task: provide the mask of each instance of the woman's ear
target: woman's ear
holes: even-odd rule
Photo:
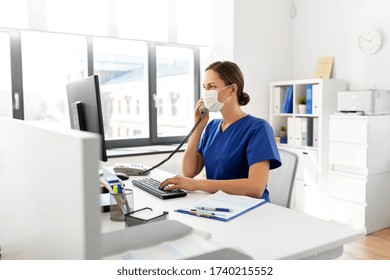
[[[237,92],[238,87],[237,86],[234,82],[231,86],[232,90],[232,94],[234,91],[234,93],[238,93]]]

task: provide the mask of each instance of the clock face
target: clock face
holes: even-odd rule
[[[376,30],[370,29],[365,31],[360,35],[359,40],[359,46],[362,51],[368,54],[372,54],[376,52],[380,49],[382,43],[382,39],[381,34]]]

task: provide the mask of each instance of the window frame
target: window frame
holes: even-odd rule
[[[155,96],[156,91],[157,93],[156,46],[162,46],[188,48],[193,50],[194,60],[194,108],[197,101],[200,97],[200,50],[197,46],[174,43],[167,43],[142,41],[147,43],[148,84],[149,112],[149,138],[123,139],[118,139],[106,140],[106,145],[107,149],[141,146],[178,144],[186,137],[186,135],[167,137],[158,137],[157,132],[157,110]],[[34,32],[34,30],[25,30],[0,28],[0,32],[8,32],[10,37],[11,73],[12,112],[12,117],[16,119],[24,120],[23,84],[23,71],[21,37],[21,31],[30,31]],[[71,36],[75,35],[85,37],[87,49],[87,54],[88,76],[94,75],[93,44],[93,38],[104,36],[85,35],[46,31],[38,31],[43,33],[68,35]],[[19,103],[19,109],[17,110],[15,105],[16,95],[18,93]],[[130,40],[132,39],[116,38],[115,39]],[[111,37],[103,37],[106,38],[113,38]]]
[[[149,101],[150,107],[149,109],[151,113],[150,117],[153,121],[151,127],[151,136],[152,144],[168,144],[179,143],[184,139],[186,135],[181,136],[165,137],[158,137],[157,132],[158,131],[157,124],[157,117],[158,119],[156,102],[159,102],[154,95],[157,91],[157,75],[156,71],[157,67],[156,62],[156,49],[158,46],[169,47],[175,47],[188,48],[193,50],[194,60],[194,101],[194,108],[197,101],[200,97],[200,57],[199,50],[197,47],[186,45],[167,43],[150,43],[150,49],[149,68],[154,70],[149,72],[150,75],[149,80],[150,84],[149,93]]]
[[[24,120],[24,115],[23,80],[22,62],[21,39],[21,31],[9,29],[0,29],[0,31],[5,32],[9,34],[10,41],[10,45],[11,73],[11,88],[12,110],[12,118]],[[18,102],[18,104],[15,103]]]

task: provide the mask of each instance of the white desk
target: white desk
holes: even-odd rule
[[[194,228],[210,233],[212,243],[226,247],[238,248],[255,259],[295,259],[318,258],[334,258],[340,256],[344,244],[354,241],[363,237],[364,233],[351,228],[345,225],[331,222],[312,217],[306,214],[268,203],[248,212],[243,215],[228,222],[224,222],[173,212],[178,208],[185,208],[209,194],[202,192],[189,192],[187,197],[164,200],[158,198],[132,185],[131,178],[126,182],[126,188],[133,188],[135,209],[150,207],[156,211],[169,211],[169,219],[175,219]],[[109,219],[109,213],[103,213],[102,231],[107,232],[124,228],[124,222],[114,222]],[[151,173],[151,177],[158,179],[169,178],[171,174],[159,170]]]

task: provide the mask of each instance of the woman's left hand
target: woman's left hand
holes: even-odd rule
[[[198,180],[194,179],[178,175],[173,177],[165,179],[165,180],[161,182],[160,187],[160,189],[167,190],[169,190],[177,188],[190,191],[193,191],[198,189],[196,185],[197,181]]]

